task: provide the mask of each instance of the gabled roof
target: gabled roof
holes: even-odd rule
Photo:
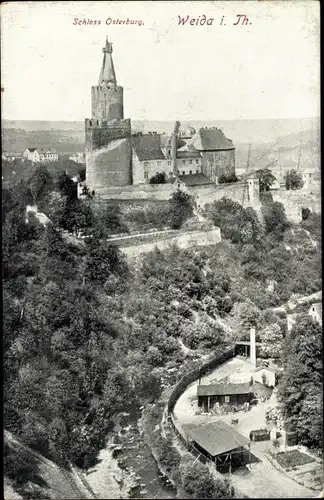
[[[202,151],[229,150],[235,149],[232,140],[228,139],[225,135],[222,130],[215,127],[210,128],[204,127],[199,129],[195,136],[188,142],[191,144],[198,150]]]
[[[205,185],[215,184],[208,177],[203,174],[198,173],[200,174],[179,175],[178,176],[179,180],[183,183],[188,186]]]
[[[136,135],[132,137],[132,146],[137,156],[140,161],[159,160],[164,160],[165,158],[160,146],[160,139],[159,135],[145,134],[141,135]]]
[[[322,320],[322,303],[315,303],[310,307],[309,312],[314,310],[314,313],[315,311]]]
[[[247,394],[252,392],[248,383],[241,383],[239,384],[216,384],[202,385],[198,385],[197,390],[197,396],[205,396],[226,395],[230,395]]]
[[[201,447],[214,457],[247,445],[250,443],[250,440],[222,421],[217,421],[206,424],[197,426],[192,424],[184,424],[183,428],[186,434]]]

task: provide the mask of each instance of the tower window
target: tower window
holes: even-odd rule
[[[171,155],[171,150],[168,150],[168,154]]]

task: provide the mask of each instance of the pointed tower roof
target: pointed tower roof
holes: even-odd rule
[[[108,35],[106,38],[106,42],[105,46],[102,50],[104,54],[102,66],[99,79],[99,85],[103,84],[112,83],[116,86],[117,84],[116,76],[112,56],[112,44],[108,40]]]

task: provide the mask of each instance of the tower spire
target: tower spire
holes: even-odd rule
[[[108,36],[106,36],[106,41],[105,45],[102,50],[104,55],[103,60],[102,66],[99,79],[99,85],[106,85],[110,87],[112,86],[116,87],[117,83],[115,71],[113,62],[112,55],[113,50],[112,45],[108,40]]]

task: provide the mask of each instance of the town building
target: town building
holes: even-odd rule
[[[241,406],[249,402],[253,399],[253,393],[251,387],[248,383],[241,383],[237,384],[221,384],[197,385],[198,407],[203,408],[207,412],[215,406],[221,406],[225,405],[234,406]]]
[[[33,163],[41,163],[56,162],[59,160],[59,156],[55,149],[46,150],[34,148],[28,148],[24,151],[23,156],[23,158],[32,162]]]
[[[159,173],[164,173],[167,177],[172,175],[172,170],[171,161],[166,159],[161,147],[161,136],[155,132],[144,134],[141,132],[132,135],[132,154],[133,176],[133,184],[148,183],[152,177]]]

